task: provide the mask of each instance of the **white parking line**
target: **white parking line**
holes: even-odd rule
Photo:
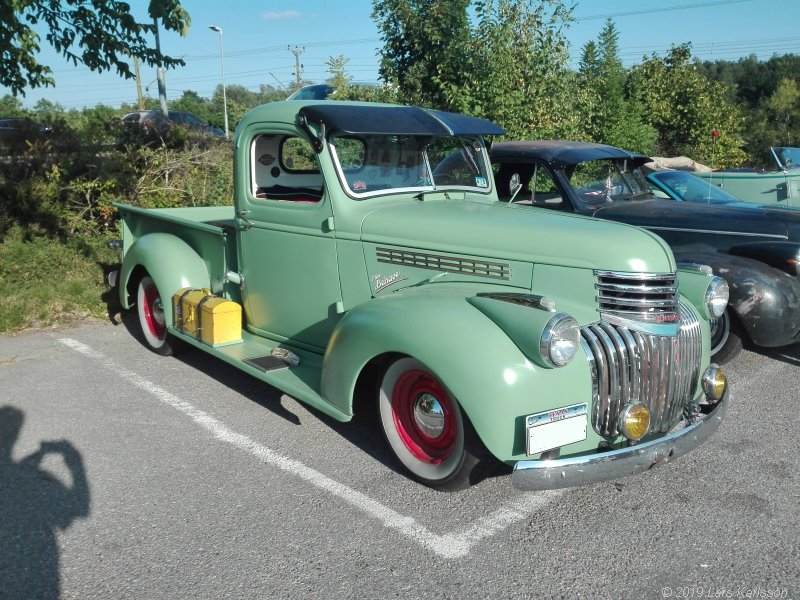
[[[524,495],[519,501],[509,503],[472,523],[463,532],[441,535],[435,534],[412,518],[399,513],[364,494],[337,481],[296,460],[284,456],[242,434],[237,433],[215,418],[137,374],[119,365],[101,353],[72,338],[59,338],[60,343],[87,357],[101,361],[104,366],[135,386],[149,393],[165,404],[189,416],[196,424],[210,432],[216,439],[239,448],[264,462],[302,479],[318,488],[339,498],[382,523],[386,527],[392,529],[443,558],[450,559],[461,558],[469,554],[472,548],[481,541],[524,519],[533,512],[541,509],[550,504],[565,491],[559,490]]]

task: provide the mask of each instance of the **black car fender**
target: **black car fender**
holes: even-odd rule
[[[729,308],[738,318],[740,323],[753,343],[760,346],[769,347],[783,346],[797,341],[800,330],[800,280],[772,266],[751,258],[718,253],[675,253],[676,261],[705,264],[712,268],[713,273],[727,280],[730,290]]]
[[[769,265],[794,276],[800,275],[800,244],[792,241],[759,241],[733,246],[728,250],[731,255],[747,257]]]

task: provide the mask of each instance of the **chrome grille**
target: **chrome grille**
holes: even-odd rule
[[[675,273],[632,273],[601,271],[595,271],[598,306],[601,313],[607,313],[640,321],[660,323],[676,322],[679,318],[678,309],[678,285]]]
[[[434,270],[457,273],[487,278],[508,280],[510,276],[510,265],[506,264],[472,259],[463,257],[456,257],[395,249],[378,247],[377,252],[377,262]]]
[[[701,338],[700,324],[694,313],[687,306],[679,304],[680,322],[677,336],[651,334],[636,330],[634,324],[627,326],[603,321],[581,328],[582,344],[590,361],[593,384],[593,400],[592,421],[594,429],[602,436],[618,436],[617,420],[621,408],[631,401],[640,401],[648,407],[651,413],[650,432],[666,432],[677,422],[685,407],[692,399],[700,376]]]

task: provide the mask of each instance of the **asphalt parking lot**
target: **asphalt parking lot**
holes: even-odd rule
[[[0,599],[61,598],[573,598],[800,598],[800,458],[797,451],[800,380],[800,347],[763,354],[746,351],[725,368],[734,391],[727,421],[706,445],[679,460],[642,475],[603,484],[544,493],[518,493],[502,472],[461,493],[440,493],[411,482],[396,467],[369,419],[340,424],[198,351],[167,359],[146,350],[124,326],[99,323],[74,328],[0,337]]]

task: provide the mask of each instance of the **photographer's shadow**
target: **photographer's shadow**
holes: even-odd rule
[[[90,498],[88,482],[80,453],[67,441],[42,441],[39,450],[14,463],[12,453],[24,420],[24,412],[12,406],[2,406],[0,410],[0,598],[58,598],[60,594],[59,554],[56,530],[67,529],[76,518],[87,517],[90,509]],[[60,456],[70,474],[71,485],[67,486],[40,466],[46,455]]]

